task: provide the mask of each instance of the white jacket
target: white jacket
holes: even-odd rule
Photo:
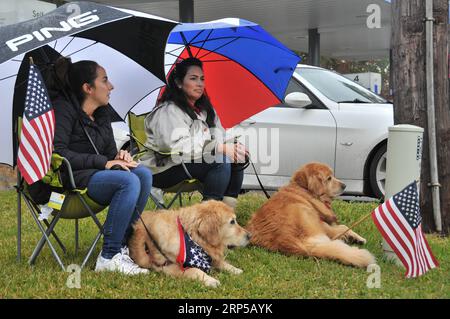
[[[206,122],[207,115],[206,111],[202,111],[194,121],[191,117],[172,102],[166,101],[159,106],[146,117],[145,122],[145,130],[147,138],[145,145],[150,149],[160,152],[170,152],[175,154],[162,159],[152,151],[149,151],[139,159],[140,162],[150,168],[154,174],[160,173],[176,165],[181,164],[181,158],[187,163],[207,161],[213,158],[218,144],[224,142],[225,132],[217,115],[215,117],[215,128],[209,128]]]

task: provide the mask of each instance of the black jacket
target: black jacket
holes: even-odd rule
[[[90,178],[96,171],[105,169],[106,162],[115,158],[117,150],[112,130],[110,116],[104,107],[100,107],[93,113],[95,121],[92,121],[83,111],[79,110],[65,99],[61,97],[57,97],[52,100],[55,116],[55,123],[54,148],[55,152],[68,159],[71,165],[73,171],[75,183],[77,188],[86,188]],[[81,120],[94,143],[100,155],[96,154],[95,150],[92,145],[83,129],[80,120]],[[70,186],[68,177],[63,172],[62,177],[64,186]]]

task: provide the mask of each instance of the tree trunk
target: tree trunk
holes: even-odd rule
[[[430,162],[428,136],[426,92],[426,56],[425,13],[425,0],[394,0],[392,4],[391,24],[392,28],[391,44],[392,52],[392,85],[394,97],[394,124],[411,124],[424,128],[423,151],[422,155],[421,174],[420,204],[423,220],[422,224],[425,231],[432,231],[436,230],[433,214],[431,189],[428,185],[430,181]],[[450,223],[450,117],[448,89],[448,67],[447,44],[448,10],[448,0],[434,0],[433,11],[435,22],[433,31],[434,37],[434,88],[438,165],[440,187],[441,213],[444,233],[448,235]]]

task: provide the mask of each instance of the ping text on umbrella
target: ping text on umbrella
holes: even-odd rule
[[[26,43],[33,40],[34,37],[39,41],[43,41],[49,39],[53,36],[50,31],[68,32],[74,28],[77,29],[97,21],[100,19],[99,16],[94,14],[97,10],[93,10],[67,19],[67,21],[60,21],[61,28],[53,27],[46,27],[42,28],[38,31],[34,31],[30,33],[19,36],[10,40],[6,41],[7,46],[14,52],[18,51],[18,46]]]

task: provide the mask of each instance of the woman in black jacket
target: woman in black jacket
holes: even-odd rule
[[[117,152],[109,116],[104,106],[108,104],[113,86],[109,81],[105,69],[93,61],[80,61],[72,64],[70,59],[61,57],[57,60],[54,67],[54,80],[62,86],[65,92],[72,92],[72,98],[66,94],[62,94],[52,99],[56,122],[55,126],[54,147],[55,152],[68,159],[72,167],[77,188],[87,188],[87,195],[100,204],[109,205],[108,213],[104,226],[104,239],[103,248],[97,260],[95,271],[118,271],[128,274],[144,273],[148,271],[137,266],[129,256],[126,241],[131,231],[131,224],[138,219],[138,213],[143,211],[150,193],[152,182],[152,175],[149,169],[135,162],[127,151]],[[63,176],[63,184],[68,185],[67,176]]]

